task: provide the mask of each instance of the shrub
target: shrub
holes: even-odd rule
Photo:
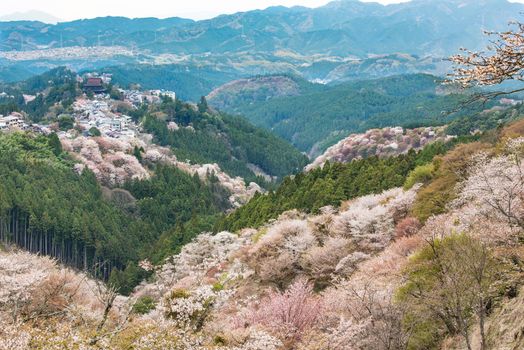
[[[156,301],[150,296],[141,296],[136,302],[133,306],[133,312],[137,313],[138,314],[146,314],[148,313],[156,307]]]
[[[60,129],[60,130],[65,131],[72,129],[74,126],[74,120],[71,116],[67,115],[61,115],[58,119],[58,125]]]
[[[221,291],[215,292],[212,287],[206,285],[191,291],[180,289],[175,289],[165,297],[161,306],[165,311],[165,316],[175,322],[177,326],[186,329],[190,329],[194,331],[199,331],[203,326],[206,319],[209,315],[217,299],[224,295]]]
[[[424,184],[430,181],[433,177],[434,171],[435,171],[435,167],[433,163],[424,165],[418,166],[413,170],[409,174],[404,184],[404,189],[407,190],[411,189],[415,184],[420,183]]]
[[[441,338],[446,334],[463,336],[469,347],[470,335],[468,331],[471,325],[470,321],[477,319],[482,334],[487,310],[492,301],[494,295],[493,284],[498,278],[498,264],[493,257],[491,250],[477,239],[466,234],[453,234],[443,238],[430,240],[427,245],[411,258],[404,272],[406,282],[397,292],[397,300],[409,310],[405,320],[417,325],[413,335],[413,344],[408,348],[412,349],[429,348],[435,347],[435,340]],[[436,227],[434,231],[437,235],[440,228]],[[483,336],[482,343],[486,341]]]
[[[89,135],[95,137],[100,137],[101,135],[101,133],[99,129],[95,127],[91,127],[89,130]]]
[[[339,262],[350,253],[351,245],[349,240],[344,238],[337,238],[329,237],[323,246],[316,246],[309,249],[304,255],[301,260],[301,265],[308,274],[313,280],[317,289],[321,289],[328,286],[333,278],[333,274]]]
[[[316,239],[306,221],[300,220],[284,220],[270,227],[267,232],[254,246],[251,251],[250,264],[254,269],[262,281],[274,283],[280,288],[287,286],[297,274],[300,268],[299,264],[299,260],[303,253],[305,252],[316,243]]]
[[[168,322],[162,323],[155,323],[148,321],[143,321],[139,323],[133,323],[116,334],[111,340],[110,349],[127,349],[140,350],[153,349],[174,350],[181,349],[181,343],[185,340],[180,332]]]
[[[448,203],[455,199],[457,194],[455,188],[458,182],[464,179],[469,163],[471,156],[479,151],[486,149],[489,145],[478,143],[472,143],[468,144],[462,144],[458,146],[453,150],[445,155],[434,160],[433,163],[435,170],[433,179],[424,187],[419,191],[412,209],[413,216],[417,217],[421,222],[425,222],[430,216],[444,213]]]

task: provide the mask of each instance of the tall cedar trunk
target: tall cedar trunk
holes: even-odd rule
[[[112,261],[106,261],[98,255],[96,249],[90,249],[86,244],[75,239],[68,239],[62,234],[59,236],[53,229],[43,228],[42,230],[35,228],[29,215],[18,208],[14,207],[6,211],[3,215],[0,213],[0,242],[7,244],[13,244],[30,252],[50,256],[67,265],[84,270],[94,270],[95,276],[107,280],[114,265]]]

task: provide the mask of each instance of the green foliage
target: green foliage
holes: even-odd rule
[[[372,128],[391,126],[413,127],[417,126],[442,125],[454,119],[456,115],[442,114],[463,99],[463,95],[449,94],[440,95],[436,93],[436,77],[422,74],[416,74],[373,80],[354,82],[331,86],[295,96],[288,96],[261,101],[250,101],[227,109],[227,111],[242,114],[256,125],[272,130],[278,135],[291,142],[300,150],[308,151],[315,145],[320,146],[320,151],[334,143],[349,133],[362,132]]]
[[[101,133],[99,129],[95,127],[91,127],[88,132],[89,132],[90,136],[97,137],[101,136]]]
[[[123,94],[119,91],[120,90],[112,85],[109,85],[108,88],[109,94],[111,99],[118,100],[123,100],[124,98]]]
[[[0,101],[0,111],[25,111],[33,122],[40,122],[46,118],[51,119],[64,112],[71,106],[75,98],[80,94],[80,90],[76,81],[76,74],[64,67],[59,67],[37,76],[35,76],[17,84],[9,84],[2,88],[7,91],[15,97],[7,101]],[[26,104],[23,97],[23,94],[37,95],[34,100]],[[55,110],[53,114],[48,116],[49,110]]]
[[[404,189],[408,190],[412,188],[415,184],[420,183],[426,183],[432,179],[435,168],[434,164],[430,163],[431,164],[422,165],[418,166],[410,172],[404,184]]]
[[[216,89],[209,94],[211,104],[215,107],[221,110],[227,110],[233,112],[237,112],[236,108],[258,102],[264,102],[270,99],[322,91],[328,89],[326,85],[312,83],[298,75],[286,74],[278,74],[258,75],[255,77],[237,80],[226,84]]]
[[[209,109],[207,101],[205,96],[202,96],[198,104],[197,105],[198,110],[200,113],[204,113],[208,111]]]
[[[133,84],[138,84],[145,89],[163,89],[175,91],[180,98],[196,102],[203,96],[207,94],[215,87],[237,78],[239,75],[217,70],[211,67],[206,67],[198,65],[190,66],[190,71],[188,65],[185,63],[180,65],[174,64],[163,65],[133,64],[121,65],[105,68],[101,71],[113,74],[113,82],[123,87],[129,86]]]
[[[171,147],[179,159],[184,160],[188,159],[196,163],[218,163],[222,169],[232,175],[243,177],[247,182],[254,181],[264,184],[264,179],[256,176],[254,172],[250,169],[249,164],[254,164],[270,175],[280,177],[296,172],[302,169],[307,162],[307,158],[286,142],[268,132],[255,127],[250,124],[242,118],[218,114],[203,113],[182,102],[164,98],[160,111],[167,115],[167,119],[174,121],[181,127],[177,130],[169,130],[166,121],[151,115],[146,115],[143,124],[146,131],[151,132],[159,144]]]
[[[408,311],[404,320],[404,325],[411,328],[411,336],[408,349],[437,349],[441,340],[446,334],[461,335],[469,339],[468,330],[471,324],[469,320],[479,316],[486,317],[486,309],[491,302],[490,298],[494,296],[493,284],[497,278],[497,273],[499,265],[492,255],[491,251],[477,239],[465,234],[454,234],[438,239],[431,240],[424,247],[411,257],[403,272],[405,282],[397,291],[395,297],[397,302],[403,304]]]
[[[149,275],[149,273],[137,266],[136,262],[129,262],[126,266],[124,270],[120,270],[115,267],[111,272],[108,282],[109,285],[116,288],[121,294],[128,295],[132,292],[134,287],[140,283],[140,282]]]
[[[55,155],[55,156],[59,156],[62,152],[63,151],[61,142],[57,134],[55,133],[51,133],[48,137],[48,143],[52,150]]]
[[[417,193],[417,197],[412,208],[412,214],[423,222],[433,215],[437,215],[445,212],[447,204],[455,198],[456,194],[455,187],[462,177],[461,177],[468,165],[468,160],[471,155],[487,146],[479,143],[462,144],[444,156],[435,159],[433,163],[432,180],[428,183]]]
[[[163,165],[158,165],[155,170],[155,174],[151,179],[131,181],[124,186],[136,199],[141,216],[148,218],[149,224],[158,232],[163,232],[180,223],[188,222],[198,217],[217,215],[229,207],[228,197],[229,193],[217,183],[211,183],[207,185],[201,182],[198,176],[191,176],[179,169]]]
[[[133,151],[133,155],[140,161],[142,161],[142,153],[143,153],[146,151],[142,148],[144,147],[140,147],[134,146]]]
[[[79,175],[73,171],[74,163],[67,153],[63,152],[55,133],[48,137],[14,133],[0,135],[0,238],[32,251],[55,257],[65,264],[94,272],[97,276],[107,279],[123,293],[127,293],[148,274],[137,266],[137,261],[149,257],[157,264],[168,255],[179,251],[181,247],[201,232],[211,230],[219,217],[229,206],[229,193],[211,177],[205,184],[199,178],[168,166],[160,166],[154,170],[154,175],[148,180],[130,182],[124,186],[136,200],[136,209],[130,210],[105,196],[93,173],[86,169]]]
[[[150,311],[155,309],[156,305],[156,301],[150,296],[145,296],[138,298],[138,299],[135,304],[134,304],[132,309],[134,313],[142,315],[145,314],[149,313]]]
[[[0,135],[0,176],[3,180],[0,184],[0,219],[3,223],[10,222],[14,229],[8,232],[9,239],[15,243],[24,247],[30,243],[29,236],[39,242],[36,248],[42,253],[55,256],[65,263],[89,269],[96,262],[104,260],[111,261],[111,266],[124,266],[127,261],[136,259],[138,255],[139,235],[133,221],[103,199],[100,188],[93,174],[87,170],[80,175],[75,174],[72,169],[73,162],[63,157],[57,146],[51,146],[55,136],[34,138],[23,134]],[[26,227],[23,231],[17,226],[22,224]],[[35,243],[31,247],[35,251]]]
[[[523,103],[506,109],[496,108],[479,113],[474,113],[458,118],[450,123],[447,129],[447,133],[451,135],[468,135],[477,131],[483,132],[489,130],[493,130],[510,122],[521,118],[524,112],[524,107]]]
[[[58,125],[60,129],[60,130],[65,131],[72,129],[74,126],[74,122],[75,124],[74,118],[68,115],[61,115],[58,119]]]
[[[76,80],[76,74],[70,70],[65,67],[59,67],[48,71],[42,74],[32,77],[20,83],[20,88],[25,92],[29,94],[35,94],[50,87],[51,86],[56,87],[68,84]]]
[[[173,290],[170,294],[170,299],[186,299],[190,297],[191,295],[189,291],[185,289],[184,289],[181,288]]]
[[[258,194],[245,205],[221,220],[216,228],[235,231],[247,227],[258,227],[288,210],[297,209],[307,212],[317,212],[319,208],[329,205],[338,206],[341,201],[373,193],[379,193],[387,189],[404,185],[408,175],[414,168],[427,160],[431,161],[435,155],[442,154],[454,146],[454,142],[445,144],[441,143],[433,144],[418,152],[411,150],[405,155],[383,159],[376,157],[353,161],[345,164],[339,163],[326,163],[323,168],[317,168],[307,173],[301,173],[293,177],[286,177],[277,190],[264,195]]]

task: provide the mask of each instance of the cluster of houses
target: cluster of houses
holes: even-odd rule
[[[172,98],[173,100],[176,99],[176,93],[172,91],[164,90],[148,90],[144,91],[132,90],[125,90],[121,89],[120,92],[124,95],[124,100],[131,103],[136,106],[140,105],[144,103],[156,104],[161,102],[161,96],[166,96]]]
[[[86,99],[79,99],[73,104],[74,118],[75,120],[80,127],[87,131],[94,127],[98,129],[102,135],[115,138],[130,138],[135,137],[137,131],[137,127],[130,117],[125,115],[114,113],[111,110],[107,100],[101,99],[96,99],[92,100]]]
[[[88,74],[83,77],[77,76],[77,81],[83,83],[83,91],[94,93],[94,98],[78,98],[72,106],[73,110],[71,115],[78,127],[83,130],[84,134],[90,134],[93,128],[98,129],[102,135],[115,138],[132,138],[136,137],[139,131],[138,125],[133,121],[131,117],[121,113],[117,113],[111,108],[113,104],[118,102],[111,99],[107,90],[107,86],[111,81],[112,77],[111,74]],[[156,104],[162,102],[162,96],[167,96],[176,100],[176,95],[174,91],[160,90],[148,90],[144,91],[119,89],[123,97],[123,102],[134,108],[144,103]],[[52,126],[26,123],[22,114],[14,112],[7,116],[0,115],[0,131],[32,131],[45,134],[52,132]],[[34,99],[37,96],[32,96],[27,95],[28,100]],[[5,93],[1,93],[0,97],[10,97]]]
[[[12,61],[23,61],[46,60],[68,60],[107,59],[116,56],[135,56],[133,50],[120,46],[99,46],[93,47],[71,46],[73,47],[55,48],[47,49],[27,50],[5,51],[0,51],[0,57]]]

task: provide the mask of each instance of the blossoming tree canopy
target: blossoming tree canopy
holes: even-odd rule
[[[450,74],[448,82],[456,83],[463,87],[482,86],[489,86],[496,85],[508,80],[524,81],[524,23],[514,23],[511,30],[503,32],[486,32],[487,36],[496,37],[488,48],[490,54],[462,49],[465,54],[460,54],[450,57],[450,61],[455,65],[454,72]],[[496,97],[503,94],[509,94],[524,91],[524,87],[510,91],[491,93],[486,97]]]

